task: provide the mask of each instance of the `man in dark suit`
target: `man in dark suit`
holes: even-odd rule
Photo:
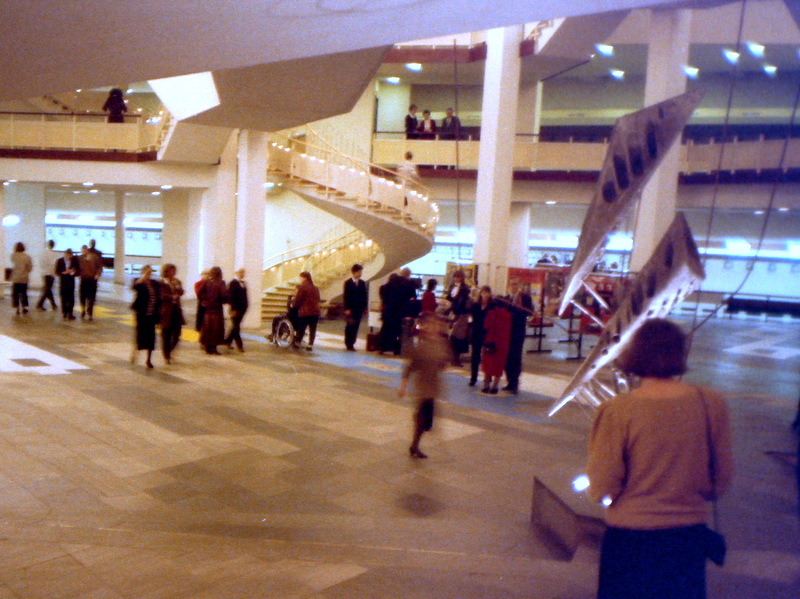
[[[243,344],[240,333],[240,327],[245,313],[249,306],[247,290],[245,280],[245,270],[241,268],[235,272],[235,277],[230,281],[228,291],[230,299],[230,314],[232,327],[224,342],[232,350],[234,340],[239,351],[244,352]]]
[[[418,128],[419,126],[419,122],[416,116],[417,108],[416,104],[411,104],[408,113],[405,117],[405,123],[406,139],[415,139],[419,138]]]
[[[441,124],[440,131],[440,139],[449,139],[451,140],[460,138],[460,128],[461,126],[459,118],[453,114],[453,109],[449,107],[446,110],[446,115]]]
[[[510,285],[510,293],[508,306],[512,316],[512,324],[509,351],[505,369],[508,385],[502,389],[516,395],[518,391],[519,381],[522,370],[522,361],[524,344],[527,330],[527,322],[533,312],[533,302],[527,284],[520,291],[520,284],[513,281]]]
[[[361,320],[368,306],[368,292],[366,284],[361,278],[363,270],[362,264],[354,264],[351,269],[351,278],[346,280],[344,284],[344,297],[343,301],[345,312],[346,323],[345,330],[345,344],[348,351],[355,351],[355,345]]]

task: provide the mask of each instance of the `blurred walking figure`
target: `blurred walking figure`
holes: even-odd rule
[[[215,266],[210,269],[208,278],[202,285],[197,299],[203,308],[203,319],[200,334],[200,342],[207,354],[218,355],[217,346],[224,343],[225,334],[224,327],[224,304],[229,302],[228,291],[220,267]]]
[[[249,304],[247,290],[245,280],[245,269],[241,268],[235,272],[235,277],[230,282],[228,287],[230,306],[231,329],[224,342],[230,350],[235,342],[239,352],[244,352],[243,344],[240,332],[241,323],[248,308]]]
[[[135,364],[139,351],[147,350],[146,365],[148,369],[154,368],[151,359],[156,337],[155,329],[161,318],[161,292],[160,283],[152,279],[152,267],[146,264],[141,270],[139,278],[134,281],[133,286],[135,293],[135,298],[131,306],[136,315],[135,345],[131,355],[131,363]]]
[[[417,403],[413,420],[414,424],[412,442],[408,452],[412,458],[427,458],[426,454],[419,449],[419,443],[423,433],[431,430],[435,409],[435,399],[441,394],[441,373],[451,361],[451,355],[445,323],[432,314],[423,314],[419,321],[416,342],[408,346],[408,357],[398,390],[398,397],[404,397],[410,378],[414,378],[414,398]]]
[[[53,310],[57,309],[53,293],[53,288],[55,280],[55,265],[60,256],[54,249],[54,241],[50,239],[47,243],[47,248],[39,260],[39,267],[41,271],[43,279],[43,288],[41,296],[37,303],[37,310],[45,311],[44,305],[45,301],[49,300]]]
[[[88,246],[84,245],[81,249],[81,254],[78,259],[80,266],[80,280],[79,297],[81,308],[81,319],[88,317],[89,322],[93,320],[93,308],[95,303],[98,285],[98,281],[102,273],[103,268],[99,254],[89,250]]]
[[[181,298],[184,293],[181,281],[176,277],[177,270],[174,264],[169,263],[162,265],[161,298],[162,352],[166,363],[170,365],[172,358],[172,353],[179,341],[184,320],[181,303]]]
[[[297,318],[297,323],[295,341],[295,346],[300,347],[306,328],[309,328],[309,340],[306,349],[312,351],[316,335],[317,326],[320,314],[320,296],[319,289],[314,285],[312,277],[309,272],[305,271],[300,273],[301,282],[296,291],[293,302],[293,309],[296,310]]]
[[[11,257],[12,270],[10,279],[12,283],[12,298],[13,306],[16,310],[18,316],[21,309],[24,314],[28,314],[28,302],[27,289],[29,281],[29,275],[32,270],[33,266],[31,258],[25,251],[25,245],[21,242],[17,242],[14,247],[14,251]]]

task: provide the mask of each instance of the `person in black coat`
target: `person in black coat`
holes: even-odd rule
[[[418,130],[419,124],[418,118],[416,117],[417,107],[415,104],[411,104],[408,113],[405,117],[405,130],[407,139],[415,139],[419,138]]]
[[[107,120],[108,123],[124,123],[124,113],[127,112],[127,106],[125,102],[122,90],[118,88],[112,88],[108,97],[103,106],[103,110],[109,113]]]
[[[225,340],[225,344],[231,349],[234,341],[240,352],[244,352],[243,343],[241,338],[240,329],[241,323],[249,306],[247,290],[245,280],[245,269],[241,268],[235,272],[235,277],[229,283],[228,289],[230,304],[231,329]]]
[[[348,351],[355,351],[355,343],[357,338],[361,320],[368,307],[368,291],[366,283],[361,278],[363,271],[363,266],[359,264],[354,264],[351,269],[351,277],[344,282],[343,291],[343,302],[345,313],[346,323],[344,335],[345,345]]]
[[[71,248],[64,251],[64,256],[56,261],[55,272],[59,278],[60,290],[60,295],[63,319],[68,320],[75,320],[73,312],[75,301],[75,279],[80,273],[80,267],[79,260],[74,256]]]
[[[131,364],[135,363],[139,351],[147,350],[146,366],[149,370],[154,367],[151,361],[152,353],[155,347],[156,334],[155,329],[161,318],[161,283],[152,279],[152,267],[145,265],[141,270],[139,278],[134,281],[133,286],[135,293],[135,298],[130,308],[135,312],[136,322],[136,333],[135,340],[136,344],[131,355]]]
[[[401,337],[403,330],[403,319],[408,316],[413,316],[412,300],[416,297],[416,288],[414,283],[411,279],[411,271],[407,268],[403,268],[400,273],[393,273],[386,284],[382,285],[380,289],[380,294],[382,306],[382,325],[380,333],[380,353],[390,352],[400,356],[401,350]]]
[[[511,333],[509,351],[505,369],[507,380],[507,386],[502,389],[515,394],[518,392],[519,380],[522,370],[522,361],[524,344],[527,330],[527,322],[533,312],[533,303],[529,288],[520,289],[518,283],[512,283],[508,307],[512,317]]]

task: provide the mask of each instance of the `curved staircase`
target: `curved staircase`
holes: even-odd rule
[[[268,319],[285,310],[287,296],[294,292],[297,274],[303,270],[311,272],[323,298],[335,298],[340,294],[342,281],[349,275],[349,268],[355,262],[363,263],[365,280],[380,277],[428,253],[432,247],[438,216],[438,207],[430,200],[426,189],[420,185],[410,186],[397,180],[394,172],[322,147],[312,145],[301,139],[275,135],[271,141],[268,168],[268,180],[293,192],[306,201],[348,223],[353,228],[346,234],[333,237],[321,248],[302,256],[294,256],[265,265],[263,284],[262,319]]]

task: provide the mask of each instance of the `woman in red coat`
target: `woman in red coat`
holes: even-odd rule
[[[485,376],[485,382],[482,393],[497,394],[499,383],[504,371],[509,351],[511,331],[511,314],[503,306],[495,305],[486,315],[484,322],[485,333],[481,363],[481,367]]]

